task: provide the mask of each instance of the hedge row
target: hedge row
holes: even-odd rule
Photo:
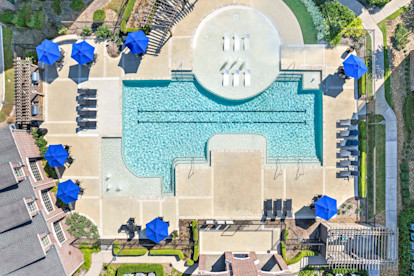
[[[281,253],[282,257],[285,261],[286,262],[287,262],[286,253],[286,246],[284,242],[282,241],[280,242],[281,248]]]
[[[197,243],[194,247],[193,257],[193,261],[197,262],[199,258],[199,246]]]
[[[126,23],[131,15],[133,9],[135,4],[136,0],[129,0],[126,7],[123,18],[121,25],[121,30],[123,33],[127,33]]]
[[[140,256],[144,255],[149,251],[145,248],[124,248],[121,252],[120,243],[117,239],[113,244],[113,253],[114,255],[123,256]]]
[[[120,265],[117,269],[116,275],[119,276],[130,273],[149,273],[153,272],[158,276],[164,276],[164,269],[162,265],[160,264],[122,264],[124,265]]]
[[[399,269],[400,275],[410,275],[411,262],[410,259],[410,237],[409,224],[414,222],[414,207],[406,209],[400,213],[399,218],[398,224],[399,232]]]
[[[300,261],[303,257],[310,256],[317,256],[318,254],[318,252],[316,252],[309,250],[304,250],[300,252],[296,255],[296,256],[292,258],[287,260],[286,263],[288,265],[294,264]]]
[[[400,171],[401,189],[402,201],[404,205],[411,205],[410,194],[409,185],[410,187],[409,178],[410,178],[409,173],[409,166],[407,162],[404,159],[400,165]]]
[[[365,121],[360,121],[359,126],[360,134],[360,138],[361,144],[359,148],[361,153],[361,163],[360,167],[361,175],[359,178],[359,186],[358,188],[359,192],[359,196],[362,198],[366,198],[367,194],[367,145],[366,147],[367,139],[367,126]]]
[[[150,256],[151,255],[158,256],[177,256],[181,261],[184,257],[184,255],[182,251],[175,249],[153,249],[149,251]]]

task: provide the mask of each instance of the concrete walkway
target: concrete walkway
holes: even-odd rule
[[[181,260],[177,261],[177,258],[174,256],[149,256],[148,253],[143,256],[118,256],[114,261],[113,259],[112,250],[103,250],[99,252],[92,254],[92,261],[91,266],[85,276],[93,276],[100,275],[102,269],[104,264],[112,263],[112,264],[135,263],[147,263],[166,264],[170,264],[178,271],[182,272],[186,271],[189,267],[185,266],[185,262]],[[193,271],[194,274],[197,270]]]

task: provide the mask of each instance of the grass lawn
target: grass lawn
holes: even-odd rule
[[[106,4],[103,8],[104,10],[109,9],[110,9],[116,12],[117,13],[118,13],[122,2],[122,0],[111,0],[110,2]]]
[[[317,42],[317,31],[314,26],[312,19],[306,8],[300,0],[283,0],[285,3],[292,11],[295,15],[300,25],[303,37],[304,43],[307,44],[316,44]]]
[[[12,32],[10,28],[4,27],[2,28],[3,34],[3,47],[4,51],[5,79],[5,101],[12,104],[4,104],[0,112],[0,121],[3,121],[10,113],[13,107],[14,101],[14,76],[13,61],[12,38]]]
[[[380,124],[372,124],[375,123],[380,123],[384,118],[380,115],[372,115],[368,117],[368,168],[367,172],[368,180],[368,210],[370,219],[374,214],[373,206],[374,202],[374,188],[375,190],[375,198],[376,208],[375,213],[377,214],[385,210],[385,126]],[[374,181],[374,172],[375,174],[375,184]],[[374,150],[375,152],[375,161],[374,158]],[[374,167],[374,160],[375,162],[375,170]]]
[[[395,19],[407,10],[407,7],[403,7],[398,10],[379,23],[378,26],[380,29],[383,35],[384,51],[384,67],[385,89],[385,97],[390,107],[393,108],[392,96],[391,93],[390,74],[390,70],[389,57],[387,41],[387,34],[386,21]]]

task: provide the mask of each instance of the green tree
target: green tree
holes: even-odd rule
[[[15,17],[15,14],[13,12],[9,11],[6,11],[2,13],[0,17],[0,21],[5,24],[12,24]]]
[[[100,22],[105,21],[106,15],[105,11],[99,9],[95,11],[93,15],[93,21],[96,22]]]

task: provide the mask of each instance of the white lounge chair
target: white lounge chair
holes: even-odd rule
[[[236,33],[234,37],[234,51],[236,52],[240,51],[240,35]]]
[[[244,49],[245,51],[249,51],[250,49],[250,36],[249,34],[245,34],[244,39]]]
[[[224,35],[224,46],[223,50],[226,52],[230,50],[230,34],[226,33]]]
[[[226,69],[225,71],[224,69],[223,78],[223,87],[225,87],[229,86],[230,78],[230,74],[228,69]]]
[[[250,69],[247,69],[245,72],[244,83],[245,87],[250,87]]]
[[[238,87],[239,85],[239,70],[235,69],[237,70],[234,70],[233,75],[233,87]]]

